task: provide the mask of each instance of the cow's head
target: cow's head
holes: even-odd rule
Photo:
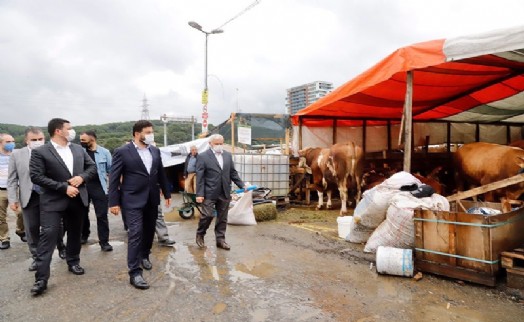
[[[301,156],[299,159],[298,168],[304,168],[305,170],[308,174],[312,174],[312,171],[310,167],[307,163],[307,161],[305,157]]]

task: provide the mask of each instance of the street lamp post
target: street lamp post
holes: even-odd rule
[[[208,110],[207,106],[208,102],[208,71],[207,73],[208,65],[208,36],[211,34],[216,34],[223,33],[223,30],[219,29],[214,29],[208,32],[203,30],[201,25],[193,21],[187,22],[191,27],[196,29],[205,34],[205,61],[204,90],[202,94],[202,102],[203,106],[202,115],[202,131],[203,133],[207,132],[208,123],[207,118],[208,120]]]

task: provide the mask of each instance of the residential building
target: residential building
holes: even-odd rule
[[[287,89],[286,108],[287,112],[292,115],[296,113],[300,110],[304,108],[313,103],[333,90],[333,84],[329,82],[321,81],[316,81],[314,82],[295,87]]]

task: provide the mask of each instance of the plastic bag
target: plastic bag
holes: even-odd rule
[[[247,191],[249,192],[243,194],[241,198],[235,202],[234,206],[229,210],[228,215],[228,224],[235,225],[255,225],[257,224],[253,210],[252,191]]]

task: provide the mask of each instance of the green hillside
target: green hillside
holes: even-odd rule
[[[98,125],[74,125],[77,135],[77,139],[73,142],[79,143],[79,136],[82,131],[89,130],[95,130],[98,137],[98,143],[112,151],[116,148],[122,145],[126,141],[132,138],[132,127],[135,121],[124,122],[110,123]],[[174,144],[191,141],[191,124],[184,124],[170,123],[167,127],[167,139],[168,144]],[[17,148],[23,147],[24,133],[26,126],[11,124],[4,124],[0,123],[0,133],[10,133],[15,139]],[[164,139],[163,124],[159,119],[150,121],[154,124],[155,138],[158,146],[163,146]],[[195,126],[195,138],[200,134],[201,124],[197,123]],[[47,125],[40,127],[46,135],[46,140],[50,139],[47,133]],[[209,129],[211,130],[215,127],[209,124]]]

